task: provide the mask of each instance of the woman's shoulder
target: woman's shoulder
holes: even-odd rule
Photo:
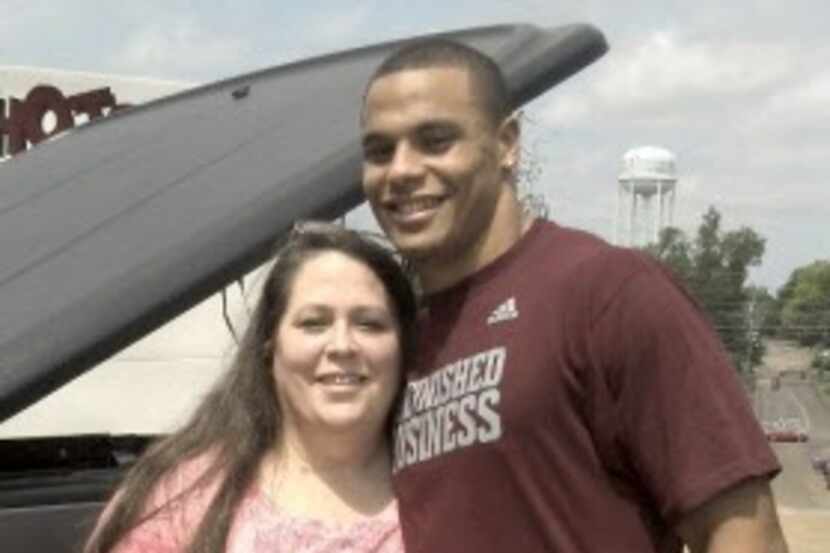
[[[160,478],[149,495],[147,503],[147,510],[153,510],[169,505],[186,503],[208,503],[210,498],[218,487],[220,478],[211,478],[210,471],[214,459],[213,455],[205,453],[180,462]]]
[[[182,551],[206,511],[217,485],[213,484],[203,485],[201,481],[211,466],[211,458],[207,456],[198,456],[179,463],[160,477],[152,486],[142,506],[138,523],[118,541],[117,546],[113,549],[116,553],[161,552]],[[92,535],[97,533],[123,497],[124,490],[120,489],[116,493],[99,518],[98,525]]]

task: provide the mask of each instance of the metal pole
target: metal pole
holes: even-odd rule
[[[670,193],[669,200],[668,226],[674,226],[674,217],[675,203],[676,185],[676,181]]]
[[[747,344],[744,365],[744,372],[746,376],[750,375],[753,369],[752,360],[753,345],[754,322],[753,318],[757,294],[757,288],[753,288],[753,292],[748,304],[747,313]]]
[[[621,202],[622,190],[622,182],[618,180],[617,192],[615,204],[615,210],[613,224],[614,228],[613,231],[613,235],[614,245],[619,245],[619,237],[620,215]]]
[[[635,235],[634,222],[637,205],[637,197],[634,191],[634,186],[630,182],[629,198],[630,196],[630,205],[628,221],[628,235],[627,246],[633,246],[635,242]]]
[[[663,208],[663,195],[662,190],[663,182],[661,179],[657,184],[657,203],[654,215],[653,239],[653,243],[657,243],[659,239],[659,232],[662,224]]]

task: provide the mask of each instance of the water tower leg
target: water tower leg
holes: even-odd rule
[[[663,199],[662,182],[657,182],[657,199],[655,207],[655,212],[653,215],[653,234],[652,239],[654,243],[657,243],[659,239],[659,233],[661,228],[663,212]]]
[[[622,185],[620,184],[617,189],[617,192],[614,210],[613,225],[613,245],[619,245],[619,229],[620,211],[622,191]]]
[[[674,218],[675,200],[676,188],[673,188],[670,195],[669,202],[668,218],[669,222],[667,223],[671,226],[674,226]]]

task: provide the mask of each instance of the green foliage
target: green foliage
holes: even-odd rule
[[[830,347],[830,260],[820,260],[796,269],[778,293],[780,308],[779,322],[782,336],[797,341],[804,346],[817,346]]]
[[[658,243],[647,246],[646,250],[659,259],[660,259],[672,268],[674,272],[684,280],[688,282],[691,278],[693,273],[692,250],[692,245],[680,229],[673,227],[668,227],[663,229],[660,234]]]
[[[766,289],[747,287],[745,284],[749,268],[760,264],[765,250],[765,240],[752,229],[744,227],[734,231],[724,232],[721,228],[721,215],[713,206],[703,216],[695,238],[691,240],[679,229],[671,227],[662,230],[658,243],[647,246],[647,250],[669,266],[686,284],[702,305],[739,368],[747,370],[759,363],[764,353],[763,343],[760,338],[765,326],[765,320],[774,309],[775,301]]]
[[[761,336],[768,337],[773,337],[777,335],[779,326],[780,314],[779,304],[775,296],[765,287],[748,286],[746,289],[747,296],[751,299],[753,307],[752,320],[752,327],[760,332]]]

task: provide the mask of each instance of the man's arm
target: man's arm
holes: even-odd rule
[[[781,529],[769,483],[766,478],[752,478],[726,490],[682,518],[677,527],[677,532],[688,546],[691,553],[788,553],[788,548]]]

